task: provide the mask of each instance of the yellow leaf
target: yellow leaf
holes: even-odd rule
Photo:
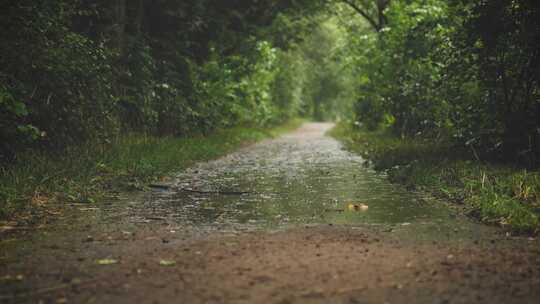
[[[108,265],[117,264],[118,262],[118,260],[112,259],[101,259],[97,261],[97,264],[102,265]]]

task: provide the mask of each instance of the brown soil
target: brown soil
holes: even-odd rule
[[[77,242],[58,241],[38,249],[39,255],[21,256],[23,263],[9,265],[1,272],[4,279],[2,300],[7,303],[54,303],[59,302],[82,303],[537,303],[540,298],[540,251],[535,241],[513,240],[479,243],[448,244],[443,242],[399,240],[390,233],[378,232],[368,228],[321,225],[292,228],[277,232],[253,232],[190,237],[183,233],[172,232],[166,227],[145,231],[132,235],[121,232],[90,238],[82,236]],[[98,265],[97,261],[105,258],[116,259],[116,264]],[[8,274],[24,276],[10,282],[5,281]]]

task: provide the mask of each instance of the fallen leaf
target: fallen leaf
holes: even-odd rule
[[[367,211],[369,208],[369,206],[365,204],[361,203],[357,204],[349,203],[348,206],[348,210],[351,211]]]
[[[176,264],[176,262],[172,260],[160,260],[159,265],[164,266],[172,266]]]
[[[117,264],[119,261],[115,259],[99,259],[101,260],[97,260],[97,264],[102,265],[108,265]]]

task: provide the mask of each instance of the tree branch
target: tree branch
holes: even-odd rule
[[[381,30],[381,25],[376,22],[375,21],[367,12],[358,6],[351,0],[341,0],[341,1],[349,6],[362,16],[362,17],[366,19],[371,26],[378,32]]]

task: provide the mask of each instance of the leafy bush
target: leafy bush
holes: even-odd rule
[[[74,6],[58,2],[50,4],[46,1],[34,1],[30,4],[17,3],[4,4],[3,16],[17,16],[17,18],[0,18],[3,30],[0,37],[3,42],[0,48],[0,64],[3,68],[1,75],[2,121],[9,125],[2,129],[2,155],[12,157],[20,149],[34,143],[58,147],[106,136],[115,131],[114,116],[114,105],[109,101],[111,94],[111,73],[107,50],[83,36],[69,30],[68,21],[74,14]]]
[[[363,31],[365,35],[358,35],[363,22],[346,20],[342,23],[349,31],[349,39],[353,49],[350,53],[358,72],[356,118],[372,129],[379,128],[386,114],[390,116],[394,133],[402,136],[451,137],[459,144],[470,146],[483,154],[536,167],[540,148],[539,116],[540,97],[538,93],[540,54],[540,3],[527,0],[505,0],[472,2],[435,0],[419,1],[392,0],[383,12],[385,22],[378,32]]]
[[[272,22],[276,20],[294,20],[300,10],[317,10],[321,1],[268,2],[162,1],[88,1],[38,0],[34,1],[7,1],[0,4],[1,45],[0,50],[0,141],[0,158],[2,166],[24,150],[45,148],[49,150],[61,151],[86,142],[105,144],[122,133],[139,132],[162,135],[187,135],[191,133],[207,133],[219,128],[246,123],[260,126],[274,124],[298,113],[298,106],[285,98],[276,103],[273,88],[278,75],[285,71],[278,69],[280,57],[273,41],[284,49],[309,28],[305,25],[290,35],[277,35],[303,22]]]

